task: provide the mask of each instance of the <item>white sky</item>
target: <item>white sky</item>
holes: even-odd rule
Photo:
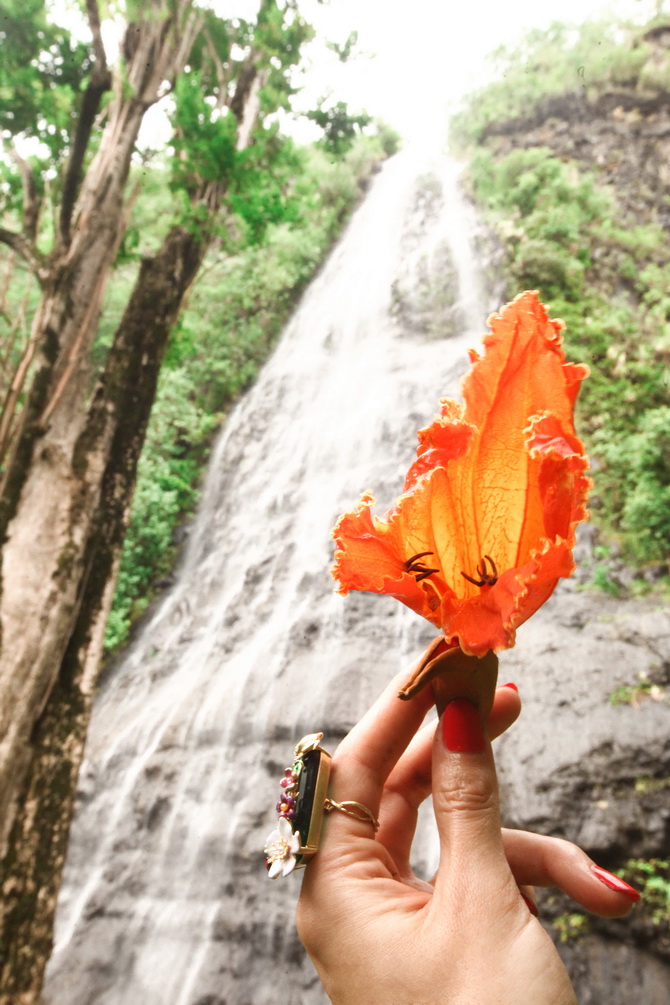
[[[358,49],[371,55],[343,65],[317,51],[309,76],[309,94],[321,94],[330,88],[354,110],[363,108],[371,114],[383,118],[406,135],[423,134],[435,126],[436,115],[441,123],[446,122],[447,110],[464,93],[471,90],[485,79],[486,69],[485,55],[504,43],[512,42],[533,27],[544,28],[554,21],[579,23],[603,14],[646,21],[659,7],[655,0],[466,0],[333,0],[304,10],[321,35],[342,43],[353,29],[359,32]]]
[[[458,99],[484,82],[490,72],[485,56],[503,44],[515,43],[529,28],[546,28],[554,21],[578,23],[601,16],[635,19],[642,23],[670,4],[670,0],[457,0],[325,0],[300,0],[301,13],[317,28],[317,38],[307,51],[312,63],[296,82],[304,84],[304,91],[293,103],[297,111],[313,108],[317,99],[332,90],[334,99],[346,102],[352,112],[363,109],[373,116],[382,118],[408,138],[437,143],[443,141],[449,114],[456,107]],[[213,6],[223,16],[254,17],[259,0],[200,0]],[[354,29],[359,33],[357,50],[364,54],[343,65],[323,46],[326,39],[342,44]],[[160,104],[149,111],[142,134],[151,143],[167,139],[168,132]],[[300,143],[319,138],[320,132],[312,123],[282,124]],[[53,12],[61,9],[65,0],[50,0]]]

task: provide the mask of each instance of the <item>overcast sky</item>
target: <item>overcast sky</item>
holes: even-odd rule
[[[342,42],[353,29],[359,32],[359,48],[371,55],[341,66],[318,50],[309,75],[309,93],[322,93],[330,87],[353,108],[362,108],[383,118],[404,133],[425,132],[439,115],[445,122],[448,106],[484,79],[487,54],[502,44],[515,41],[530,27],[546,27],[554,20],[579,23],[605,13],[645,20],[655,14],[656,0],[469,0],[332,0],[326,5],[315,5],[307,14],[321,36]]]

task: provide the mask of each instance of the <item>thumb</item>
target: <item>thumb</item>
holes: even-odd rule
[[[471,899],[476,885],[481,894],[480,901],[509,883],[511,876],[502,843],[497,780],[491,747],[479,709],[472,699],[455,695],[447,702],[436,730],[433,754],[433,800],[440,841],[440,864],[435,883],[435,894],[448,891],[449,899],[464,893]]]

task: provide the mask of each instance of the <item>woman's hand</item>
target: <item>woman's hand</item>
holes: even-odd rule
[[[298,931],[332,1002],[336,1005],[570,1005],[577,1002],[570,981],[552,942],[534,915],[533,885],[558,886],[591,911],[611,918],[625,914],[638,896],[630,887],[595,866],[583,852],[568,842],[525,832],[501,830],[496,776],[490,741],[513,723],[520,711],[519,696],[511,686],[499,688],[484,732],[474,705],[454,694],[439,723],[419,728],[432,700],[430,687],[407,703],[397,699],[399,677],[340,745],[333,759],[330,794],[335,801],[354,800],[365,804],[381,821],[375,836],[371,824],[336,811],[326,818],[320,851],[306,869],[297,915]],[[432,792],[440,842],[440,865],[432,883],[414,877],[409,861],[419,805]]]

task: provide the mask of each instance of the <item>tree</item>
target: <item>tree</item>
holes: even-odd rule
[[[341,155],[353,145],[354,140],[372,120],[366,112],[350,113],[347,104],[341,101],[333,102],[326,98],[322,98],[317,104],[317,108],[308,112],[306,117],[312,120],[323,130],[324,136],[321,142],[325,149],[336,155]]]
[[[252,237],[260,235],[264,220],[279,212],[281,183],[270,170],[282,143],[267,118],[288,101],[289,72],[310,32],[292,0],[261,0],[256,21],[224,20],[190,0],[128,0],[119,58],[112,66],[106,55],[97,0],[71,11],[86,16],[88,43],[46,18],[44,0],[1,0],[3,63],[0,73],[2,143],[7,152],[0,179],[4,216],[0,240],[10,251],[12,270],[33,279],[35,308],[29,333],[22,343],[11,326],[0,428],[0,631],[0,854],[3,900],[0,909],[0,1003],[37,1002],[51,944],[53,919],[73,800],[114,581],[140,453],[169,334],[223,216],[237,215]],[[129,178],[145,113],[168,93],[172,100],[174,217],[158,250],[141,261],[132,293],[102,364],[97,366],[96,336],[105,287],[128,228],[133,198]]]

